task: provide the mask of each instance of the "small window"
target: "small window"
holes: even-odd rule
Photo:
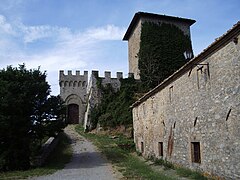
[[[200,89],[201,79],[203,72],[203,66],[202,66],[198,68],[197,71],[197,85],[198,89]]]
[[[141,153],[145,152],[144,151],[144,144],[145,143],[141,142]]]
[[[68,85],[68,81],[66,81],[65,80],[64,87],[67,87]]]
[[[163,142],[159,142],[158,145],[159,156],[163,156]]]
[[[171,103],[173,99],[173,87],[172,85],[169,89],[169,99]]]
[[[76,87],[77,85],[77,81],[75,81],[74,80],[73,87]]]
[[[78,83],[78,87],[81,87],[82,82],[80,80]]]
[[[191,145],[192,158],[192,162],[197,163],[201,163],[200,148],[200,142],[192,142]]]

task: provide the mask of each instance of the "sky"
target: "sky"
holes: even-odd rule
[[[135,13],[139,11],[180,17],[193,19],[197,22],[191,26],[191,36],[194,54],[195,56],[200,53],[216,39],[222,35],[235,24],[240,20],[240,0],[143,0],[1,0],[0,5],[0,69],[6,68],[9,64],[15,67],[24,63],[28,69],[36,69],[40,66],[40,71],[46,71],[47,75],[47,80],[51,86],[52,95],[59,95],[59,85],[58,80],[59,74],[59,70],[74,70],[80,70],[82,75],[84,70],[89,71],[89,76],[92,70],[99,70],[99,74],[103,77],[104,71],[111,71],[114,78],[117,71],[123,72],[126,77],[128,73],[128,49],[127,42],[122,39]]]

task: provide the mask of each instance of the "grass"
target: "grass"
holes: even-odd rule
[[[162,159],[156,159],[158,160],[154,160],[154,164],[164,166],[164,168],[169,169],[175,169],[174,165],[172,163]]]
[[[191,170],[186,168],[180,167],[176,169],[178,175],[182,176],[183,177],[188,177],[192,179],[201,180],[206,180],[209,178],[204,177],[200,172],[194,171]]]
[[[148,165],[139,159],[137,156],[133,155],[133,153],[135,150],[134,144],[132,140],[128,139],[123,136],[120,135],[116,138],[111,138],[110,136],[106,135],[97,135],[83,132],[83,128],[80,126],[76,126],[76,131],[80,134],[92,141],[107,158],[113,165],[117,166],[119,170],[123,175],[126,179],[152,179],[156,180],[161,179],[167,180],[174,179],[170,177],[155,171]]]
[[[66,134],[62,133],[59,136],[59,142],[55,149],[51,154],[49,159],[43,167],[35,168],[24,171],[12,171],[8,172],[0,173],[0,179],[25,179],[29,177],[36,176],[40,176],[54,173],[55,172],[60,169],[64,168],[64,165],[68,162],[69,162],[72,156],[72,150],[70,145],[70,141]]]

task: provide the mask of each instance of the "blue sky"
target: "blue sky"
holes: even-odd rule
[[[56,95],[59,93],[58,78],[58,74],[59,70],[80,70],[82,75],[84,70],[88,70],[90,75],[91,70],[99,70],[101,75],[107,70],[111,70],[114,77],[117,71],[123,71],[125,75],[128,73],[128,55],[127,42],[121,40],[134,14],[139,11],[183,17],[196,20],[195,24],[191,26],[191,34],[194,52],[195,55],[199,54],[202,50],[212,43],[215,39],[223,34],[235,24],[239,19],[240,0],[206,0],[202,1],[198,0],[97,0],[1,0],[0,7],[0,69],[4,68],[8,65],[16,66],[25,62],[27,68],[38,68],[40,65],[42,71],[47,71],[48,79],[52,89],[52,94]]]

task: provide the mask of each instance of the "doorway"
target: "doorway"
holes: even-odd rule
[[[75,104],[69,104],[68,107],[68,123],[71,124],[78,124],[79,122],[79,105]]]

